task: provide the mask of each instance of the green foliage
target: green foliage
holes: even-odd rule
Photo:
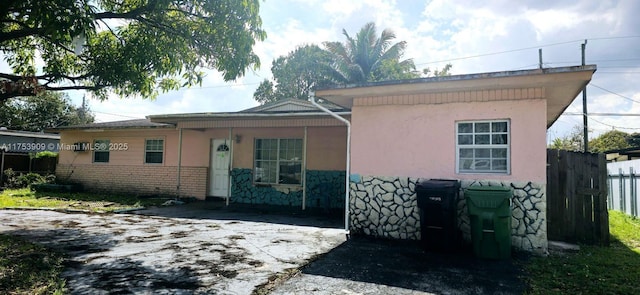
[[[400,60],[403,56],[407,44],[404,40],[397,43],[391,43],[396,37],[392,30],[387,29],[382,32],[378,38],[377,34],[377,30],[374,23],[367,23],[354,37],[350,36],[344,29],[343,34],[346,39],[345,43],[337,42],[324,42],[323,44],[328,52],[332,53],[333,61],[332,65],[333,71],[333,78],[336,82],[345,84],[352,83],[359,83],[371,81],[375,81],[392,80],[398,78],[398,72],[405,74],[411,73],[415,71],[415,66],[412,59]]]
[[[74,107],[66,93],[46,91],[34,96],[20,97],[14,98],[4,103],[0,103],[0,126],[6,127],[12,130],[17,130],[39,132],[49,128],[54,128],[60,126],[77,125],[91,123],[95,120],[92,113],[85,109]]]
[[[254,99],[263,104],[283,99],[292,98],[307,99],[310,90],[315,88],[374,81],[398,80],[418,78],[422,76],[416,69],[412,59],[401,60],[406,46],[406,42],[391,43],[396,35],[390,30],[384,30],[378,38],[375,23],[367,23],[353,38],[343,29],[343,33],[346,38],[346,42],[323,42],[325,50],[316,45],[304,45],[297,48],[285,56],[281,56],[273,61],[271,69],[273,80],[264,80],[258,87],[254,93]],[[451,64],[447,64],[441,71],[436,70],[432,73],[428,68],[423,71],[426,76],[432,75],[439,76],[450,75]]]
[[[5,184],[7,188],[14,189],[26,188],[31,186],[32,184],[47,183],[53,183],[55,180],[55,175],[51,175],[43,176],[39,174],[30,172],[28,173],[21,173],[19,174],[10,168],[4,171],[5,180]]]
[[[627,138],[627,143],[628,143],[630,147],[636,148],[640,148],[640,133],[631,133],[633,134],[629,134]]]
[[[316,45],[305,45],[297,48],[286,56],[281,56],[273,61],[271,69],[273,76],[273,81],[269,80],[264,80],[259,86],[254,94],[254,99],[261,103],[265,103],[288,98],[307,99],[309,95],[309,91],[314,88],[333,84],[329,73],[330,69],[328,66],[331,61],[330,54]]]
[[[132,195],[102,194],[83,192],[54,192],[36,191],[27,188],[23,189],[10,189],[0,192],[0,208],[17,207],[48,208],[52,208],[88,210],[94,212],[109,212],[137,208],[144,206],[159,206],[169,199],[161,197],[155,198],[145,198]]]
[[[579,126],[574,126],[570,134],[564,137],[554,139],[552,143],[547,148],[554,149],[573,151],[580,152],[584,151],[583,129]]]
[[[0,239],[0,293],[7,294],[63,294],[65,287],[65,280],[61,278],[61,274],[64,269],[64,255],[56,250],[49,249],[37,244],[29,242],[18,237],[1,234]]]
[[[589,152],[600,153],[609,151],[636,147],[640,147],[640,133],[627,134],[629,133],[616,130],[612,130],[601,135],[589,141]],[[554,139],[548,148],[583,152],[583,131],[581,126],[574,126],[570,134],[564,137]]]
[[[49,151],[43,151],[35,154],[34,158],[38,159],[43,158],[56,158],[58,157],[58,153]]]
[[[0,73],[0,102],[16,96],[32,96],[44,90],[60,90],[83,89],[93,92],[98,98],[105,99],[110,91],[122,96],[156,97],[158,88],[165,91],[201,83],[203,76],[202,67],[219,70],[227,82],[243,75],[247,68],[259,68],[259,57],[252,51],[255,43],[266,38],[259,14],[259,0],[95,0],[64,0],[52,1],[30,0],[0,0],[0,49],[11,69],[12,73]],[[40,69],[36,68],[36,55],[43,60],[45,66]]]
[[[599,153],[604,152],[611,150],[616,150],[623,149],[631,147],[628,141],[629,134],[625,132],[614,130],[607,132],[602,134],[589,142],[589,150],[593,152]]]
[[[438,77],[445,76],[449,76],[451,75],[450,71],[452,67],[452,64],[447,63],[441,70],[435,69],[433,71],[429,68],[427,68],[423,69],[423,74],[428,77],[431,76]]]
[[[553,253],[548,257],[540,257],[532,259],[525,267],[527,281],[530,289],[524,294],[640,294],[640,285],[637,280],[640,274],[640,220],[628,216],[621,212],[609,211],[609,221],[612,238],[610,247],[592,246],[582,245],[579,253],[565,253],[559,254]]]

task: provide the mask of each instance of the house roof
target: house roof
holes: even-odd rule
[[[216,120],[239,119],[255,119],[298,118],[321,117],[328,117],[329,115],[315,107],[308,101],[297,99],[286,99],[235,112],[214,112],[192,113],[170,114],[151,115],[146,117],[153,122],[171,123],[174,124],[185,121]],[[322,102],[323,105],[340,115],[350,115],[350,110],[330,102]]]
[[[444,93],[485,90],[497,90],[531,88],[539,88],[544,89],[542,97],[547,100],[547,127],[551,126],[589,82],[596,69],[595,65],[579,66],[496,72],[446,76],[393,81],[373,82],[316,90],[315,95],[321,98],[337,104],[343,107],[351,109],[355,98],[440,93]]]
[[[54,139],[59,140],[60,138],[61,137],[57,134],[40,132],[31,132],[25,131],[9,130],[4,128],[0,128],[0,136],[5,136],[22,137],[33,138]]]
[[[237,113],[255,113],[259,112],[264,113],[281,113],[314,112],[319,112],[318,108],[311,104],[309,101],[300,99],[284,99],[240,111]],[[343,111],[350,111],[347,109],[330,102],[326,101],[321,103],[319,103],[328,109],[338,112]]]
[[[175,126],[171,124],[152,122],[148,119],[134,119],[132,120],[115,121],[109,122],[95,123],[80,125],[66,126],[49,129],[52,131],[73,130],[88,129],[94,130],[97,129],[145,129],[168,128],[174,128]]]

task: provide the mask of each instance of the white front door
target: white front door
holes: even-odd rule
[[[229,175],[230,153],[230,143],[228,139],[213,139],[211,143],[211,154],[210,173],[209,196],[228,197]]]

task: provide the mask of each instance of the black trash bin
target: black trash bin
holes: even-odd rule
[[[423,247],[428,250],[449,251],[454,251],[459,249],[461,239],[459,231],[456,224],[457,214],[457,201],[459,196],[460,184],[457,180],[433,179],[421,182],[416,185],[417,201],[420,212],[421,236]]]

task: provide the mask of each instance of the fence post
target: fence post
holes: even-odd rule
[[[620,206],[619,210],[626,213],[626,209],[625,207],[626,203],[625,196],[625,184],[623,172],[622,168],[619,168],[619,190],[620,202]]]
[[[610,210],[614,209],[613,202],[613,186],[612,188],[613,182],[613,176],[609,171],[607,168],[607,187],[608,193],[607,200],[608,198],[607,205],[607,209]]]
[[[629,177],[630,189],[631,211],[631,215],[638,217],[638,203],[637,186],[636,179],[633,167],[630,167]]]

